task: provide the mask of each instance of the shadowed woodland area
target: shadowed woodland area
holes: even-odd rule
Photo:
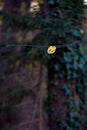
[[[87,8],[83,0],[76,1],[76,0],[68,1],[70,0],[0,0],[0,130],[87,130],[87,90],[86,88],[87,84],[86,82],[87,76],[86,72],[87,58],[86,40],[87,36]],[[55,46],[56,50],[54,54],[50,55],[46,52],[49,46]]]

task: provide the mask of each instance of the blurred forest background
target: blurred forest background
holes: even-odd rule
[[[86,106],[87,102],[86,75],[86,70],[87,48],[86,42],[84,42],[84,38],[87,38],[87,7],[82,0],[77,1],[73,0],[72,1],[66,0],[20,0],[0,0],[0,130],[49,130],[87,130],[87,113]],[[50,45],[56,45],[58,50],[52,55],[47,55],[47,50]],[[71,44],[72,42],[72,46],[68,46],[67,44]]]

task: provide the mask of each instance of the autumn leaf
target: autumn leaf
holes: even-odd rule
[[[48,54],[52,54],[55,53],[56,49],[56,47],[54,46],[50,46],[47,51]]]

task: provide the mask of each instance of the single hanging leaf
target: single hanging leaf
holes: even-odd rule
[[[47,49],[47,53],[50,54],[54,54],[56,50],[56,46],[51,46]]]

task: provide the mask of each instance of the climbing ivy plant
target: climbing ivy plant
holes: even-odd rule
[[[48,98],[46,104],[48,104],[47,110],[49,119],[49,121],[51,117],[52,122],[51,120],[52,126],[50,123],[50,130],[54,128],[56,129],[73,130],[80,130],[84,126],[85,118],[83,112],[84,114],[85,102],[85,94],[84,96],[85,91],[85,87],[84,83],[85,79],[85,69],[84,46],[84,42],[82,42],[83,36],[82,26],[83,12],[83,0],[78,1],[72,0],[73,1],[65,0],[57,1],[53,0],[49,0],[48,2],[50,10],[51,10],[51,17],[54,22],[52,27],[54,26],[53,32],[51,31],[53,37],[56,44],[68,44],[79,40],[79,44],[74,46],[68,46],[61,49],[57,49],[57,52],[52,56],[50,56],[50,60],[48,62]],[[65,97],[67,97],[67,99],[65,99],[65,107],[67,107],[66,113],[66,117],[62,118],[59,115],[56,108],[61,106],[61,104],[57,104],[58,100],[62,100],[58,98],[57,88],[63,91],[64,91]],[[60,78],[64,84],[59,87]],[[57,125],[53,127],[52,125]],[[56,104],[56,107],[53,105]],[[52,115],[54,119],[52,119]]]

